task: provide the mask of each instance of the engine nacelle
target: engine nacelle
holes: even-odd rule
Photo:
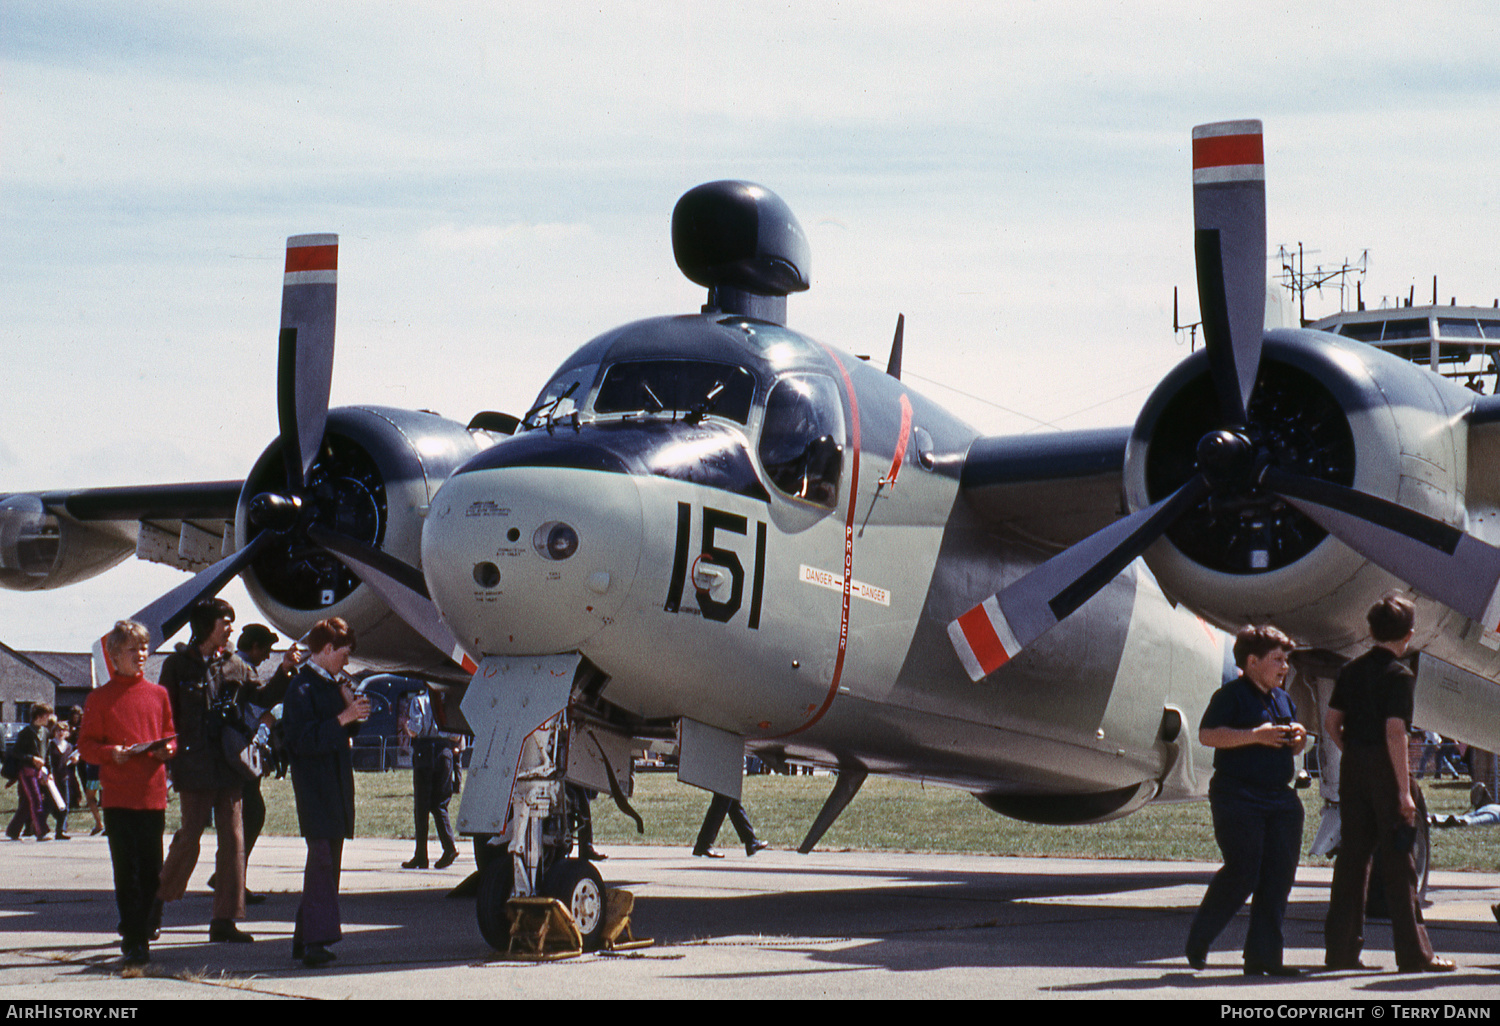
[[[446,653],[437,653],[336,557],[307,539],[306,526],[311,522],[377,547],[412,566],[421,567],[421,528],[432,497],[453,470],[479,451],[481,445],[464,426],[428,412],[379,407],[346,407],[330,410],[323,444],[309,472],[301,524],[268,546],[242,576],[252,598],[279,630],[293,638],[303,636],[318,620],[339,615],[351,625],[357,637],[356,659],[375,668],[437,671],[447,665]],[[248,504],[258,494],[285,489],[287,479],[279,440],[264,451],[247,478],[238,503],[235,532],[237,548],[245,546],[258,531],[248,516]]]
[[[19,591],[46,590],[65,586],[97,576],[132,555],[136,549],[135,522],[81,522],[63,513],[50,512],[42,496],[18,494],[0,501],[0,588]]]
[[[1462,417],[1474,400],[1473,393],[1405,360],[1352,340],[1306,330],[1277,330],[1265,335],[1260,374],[1250,408],[1250,438],[1265,459],[1285,470],[1350,486],[1462,528],[1466,520],[1467,430]],[[1226,494],[1224,488],[1179,519],[1144,556],[1166,592],[1231,630],[1246,623],[1272,621],[1305,644],[1337,650],[1365,638],[1364,612],[1372,602],[1403,583],[1341,543],[1280,498],[1251,484]],[[1137,510],[1165,497],[1195,473],[1197,442],[1221,424],[1205,351],[1199,351],[1171,372],[1144,405],[1127,449],[1124,479],[1127,504]]]

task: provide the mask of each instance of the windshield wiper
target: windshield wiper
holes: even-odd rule
[[[640,381],[640,389],[650,401],[654,405],[654,409],[648,409],[647,412],[652,414],[662,412],[665,408],[663,403],[658,398],[645,380]]]
[[[579,386],[580,382],[575,380],[560,396],[550,400],[544,400],[532,409],[522,418],[522,422],[529,427],[540,426],[533,422],[532,418],[543,410],[547,410],[545,416],[549,420],[561,402],[570,397]]]
[[[708,391],[703,400],[695,404],[691,410],[684,418],[685,423],[698,424],[709,414],[713,412],[718,400],[727,387],[723,381],[716,381],[712,388]]]

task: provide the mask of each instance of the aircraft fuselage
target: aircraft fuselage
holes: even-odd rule
[[[942,626],[998,580],[1016,578],[1051,553],[986,532],[960,496],[959,473],[977,433],[886,373],[778,325],[718,314],[639,321],[599,337],[569,359],[543,393],[543,410],[522,433],[471,458],[436,494],[424,531],[422,557],[435,603],[473,657],[578,651],[608,677],[600,697],[642,721],[663,722],[684,715],[740,736],[764,755],[942,781],[976,792],[1023,795],[1137,789],[1143,801],[1175,765],[1174,794],[1202,793],[1187,749],[1201,706],[1223,677],[1223,635],[1167,602],[1144,566],[1123,574],[1051,637],[991,679],[973,684],[954,657]]]

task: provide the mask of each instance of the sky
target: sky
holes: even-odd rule
[[[315,231],[341,235],[337,353],[331,401],[433,409],[461,422],[483,408],[523,413],[553,368],[585,341],[626,320],[697,310],[704,295],[675,268],[668,229],[676,197],[704,180],[746,178],[775,190],[797,214],[811,241],[813,289],[789,300],[789,324],[826,344],[884,360],[898,313],[906,314],[904,379],[987,434],[1126,425],[1189,344],[1172,330],[1172,288],[1195,321],[1189,132],[1196,123],[1255,116],[1265,122],[1269,248],[1305,246],[1309,266],[1368,257],[1367,304],[1409,294],[1488,306],[1499,296],[1500,14],[1492,4],[999,2],[973,3],[417,3],[5,0],[0,18],[0,491],[241,478],[277,431],[273,381],[285,237]],[[81,650],[107,626],[186,578],[134,560],[94,581],[49,593],[0,593],[0,640],[19,649]],[[1308,297],[1312,317],[1338,310],[1337,292]],[[237,584],[225,593],[247,623],[255,613]]]

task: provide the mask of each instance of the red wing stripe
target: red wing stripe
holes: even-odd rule
[[[290,273],[312,271],[328,271],[337,269],[338,245],[314,245],[293,247],[289,246],[287,250],[285,272]]]
[[[1193,169],[1245,165],[1264,165],[1263,135],[1257,134],[1215,136],[1193,139]]]

